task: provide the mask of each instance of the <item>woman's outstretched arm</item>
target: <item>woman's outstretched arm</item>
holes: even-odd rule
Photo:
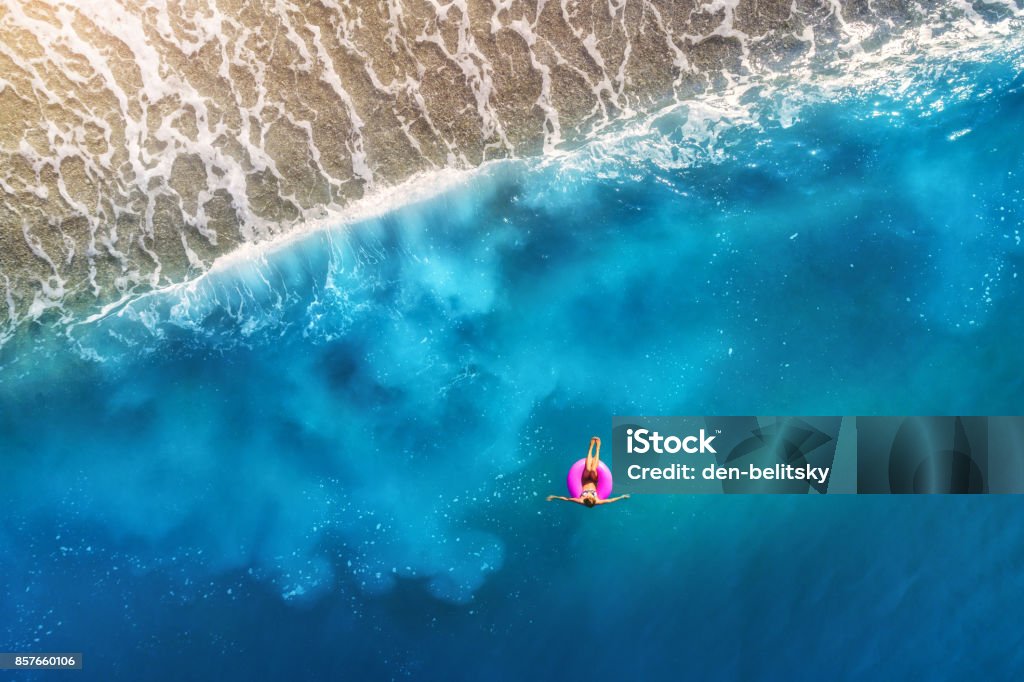
[[[598,501],[597,505],[598,504],[608,504],[616,502],[624,499],[628,499],[630,496],[628,493],[623,495]]]
[[[551,501],[555,500],[571,502],[582,504],[581,500],[577,498],[573,498],[555,495],[549,495],[546,499],[547,501]]]

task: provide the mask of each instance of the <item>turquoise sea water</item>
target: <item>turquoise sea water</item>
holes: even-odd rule
[[[117,314],[72,328],[69,338],[44,329],[0,350],[0,639],[7,650],[84,652],[87,679],[512,679],[562,677],[737,679],[1017,679],[1024,664],[1016,605],[1024,595],[1024,508],[1018,498],[776,497],[640,497],[597,511],[546,503],[593,434],[608,438],[613,414],[1020,414],[1024,406],[1024,276],[1024,82],[1019,52],[922,70],[906,88],[858,88],[831,100],[803,103],[795,120],[771,97],[747,93],[757,121],[685,109],[661,115],[648,129],[550,161],[492,165],[432,198],[242,258],[187,287],[145,297]]]

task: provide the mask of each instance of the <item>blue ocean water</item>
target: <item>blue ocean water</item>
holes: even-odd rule
[[[511,679],[564,677],[738,679],[1017,679],[1024,668],[1017,604],[1024,595],[1024,509],[1015,497],[640,497],[597,511],[545,502],[593,434],[608,438],[613,414],[1021,414],[1023,402],[1024,83],[1019,52],[988,59],[923,70],[907,89],[858,89],[835,99],[804,102],[794,120],[766,96],[756,121],[699,116],[696,107],[662,114],[650,128],[555,160],[493,164],[433,198],[235,260],[191,285],[142,298],[115,315],[0,349],[0,639],[7,650],[84,652],[84,679]]]

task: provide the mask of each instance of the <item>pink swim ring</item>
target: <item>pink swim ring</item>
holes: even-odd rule
[[[580,497],[583,489],[582,476],[586,463],[586,458],[576,461],[569,470],[566,481],[569,494],[572,498]],[[611,471],[607,465],[603,462],[599,462],[598,467],[598,476],[596,485],[598,498],[603,500],[609,497],[613,488],[613,480]]]

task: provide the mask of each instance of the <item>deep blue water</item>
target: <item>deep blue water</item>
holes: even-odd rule
[[[612,679],[1019,679],[1024,661],[1018,605],[1024,596],[1024,506],[1014,497],[640,497],[597,511],[543,502],[594,434],[608,439],[613,414],[1020,414],[1024,408],[1024,276],[1024,83],[1017,54],[936,70],[900,94],[863,91],[803,108],[795,124],[783,126],[766,103],[759,126],[718,121],[714,141],[692,136],[685,111],[663,116],[650,132],[552,162],[493,165],[437,197],[343,228],[320,231],[207,276],[190,288],[144,298],[117,316],[74,328],[70,340],[37,329],[34,351],[14,342],[0,352],[0,650],[84,651],[86,670],[74,679],[516,679],[588,676]]]

